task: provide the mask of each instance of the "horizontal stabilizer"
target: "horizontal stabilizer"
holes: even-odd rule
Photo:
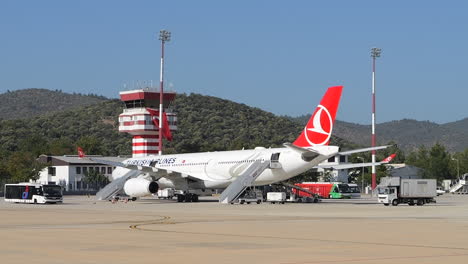
[[[320,155],[320,154],[314,151],[305,148],[299,147],[290,143],[284,143],[283,145],[286,147],[291,149],[299,153],[301,153],[301,156],[303,160],[308,162],[311,161]]]

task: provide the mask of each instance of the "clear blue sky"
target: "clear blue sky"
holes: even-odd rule
[[[124,84],[140,80],[159,80],[160,43],[156,37],[161,28],[172,31],[172,39],[166,46],[166,85],[179,93],[198,93],[220,97],[263,109],[274,113],[294,116],[312,112],[328,86],[345,85],[344,92],[337,119],[369,125],[371,118],[371,65],[370,48],[374,46],[382,48],[383,52],[377,63],[377,123],[406,118],[444,123],[468,117],[468,1],[196,1],[17,1],[1,0],[0,8],[0,93],[25,88],[61,89],[66,92],[94,93],[116,98]]]

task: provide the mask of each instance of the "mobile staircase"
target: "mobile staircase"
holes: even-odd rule
[[[449,190],[450,193],[467,193],[468,185],[468,180],[467,182],[468,174],[465,174],[461,177],[463,178],[458,179],[458,180],[455,185],[452,186]]]
[[[252,184],[267,168],[274,169],[281,168],[281,165],[278,160],[279,154],[275,152],[272,156],[270,160],[256,160],[223,191],[220,196],[219,202],[225,204],[234,203],[244,192],[248,187],[252,186]]]

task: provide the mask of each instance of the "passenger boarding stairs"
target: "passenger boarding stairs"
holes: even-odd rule
[[[103,188],[98,192],[97,191],[96,198],[99,200],[107,200],[112,198],[112,197],[117,195],[122,191],[126,181],[130,178],[132,178],[136,177],[142,173],[139,171],[134,170],[130,170],[125,174],[118,178],[114,180]]]
[[[467,185],[467,183],[466,179],[459,179],[455,185],[450,188],[449,192],[452,193],[458,192],[463,189],[463,187]]]
[[[252,186],[252,183],[268,168],[274,169],[275,168],[281,168],[281,163],[280,165],[277,159],[273,160],[275,153],[270,161],[266,160],[257,160],[254,162],[240,175],[221,193],[219,200],[220,203],[228,204],[236,201],[246,189],[248,187]]]

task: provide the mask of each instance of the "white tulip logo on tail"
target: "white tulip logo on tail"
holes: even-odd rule
[[[304,134],[307,141],[310,145],[324,145],[329,141],[333,127],[333,120],[327,108],[321,105],[318,105],[317,109],[313,116],[311,120],[307,125],[304,130]]]
[[[333,125],[338,108],[343,86],[335,86],[329,88],[316,108],[304,129],[297,139],[292,143],[296,146],[301,147],[308,147],[320,145],[328,145],[331,138],[331,134],[333,129]]]

